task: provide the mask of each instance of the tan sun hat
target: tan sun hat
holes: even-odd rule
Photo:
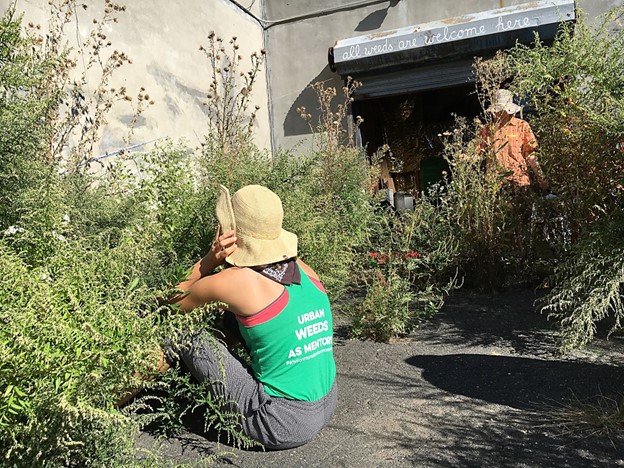
[[[240,189],[231,198],[227,187],[221,186],[216,205],[216,215],[223,231],[230,229],[236,230],[238,248],[226,258],[226,262],[238,267],[266,265],[297,256],[297,235],[282,229],[283,211],[281,200],[275,193],[265,187],[257,185],[249,185]]]
[[[491,105],[486,111],[496,113],[497,112],[504,111],[511,115],[512,115],[520,111],[523,108],[513,102],[513,95],[510,90],[502,89],[498,89]]]

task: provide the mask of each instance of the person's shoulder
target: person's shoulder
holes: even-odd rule
[[[229,282],[236,281],[242,281],[251,276],[253,276],[253,272],[248,268],[232,266],[223,269],[217,273],[213,274],[212,277],[222,281],[224,280]]]
[[[212,293],[216,299],[229,303],[233,297],[240,296],[241,291],[246,289],[254,280],[254,272],[248,268],[228,267],[203,279],[206,281],[205,286],[213,291]]]
[[[317,274],[311,267],[301,260],[301,258],[297,258],[297,263],[301,268],[305,274],[309,277],[319,280],[319,278]]]

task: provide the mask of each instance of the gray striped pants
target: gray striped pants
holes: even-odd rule
[[[270,449],[285,449],[297,447],[310,441],[329,421],[335,409],[337,401],[337,390],[335,382],[328,394],[319,400],[313,402],[292,400],[271,396],[265,393],[262,383],[256,380],[252,370],[237,358],[218,340],[205,334],[193,336],[189,345],[179,353],[179,357],[198,381],[209,380],[214,393],[233,403],[242,417],[241,424],[246,434]]]

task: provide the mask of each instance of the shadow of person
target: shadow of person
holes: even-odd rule
[[[624,372],[618,366],[571,361],[545,360],[520,357],[474,354],[454,354],[450,355],[432,355],[412,356],[404,361],[422,369],[422,377],[431,384],[450,393],[523,410],[534,410],[541,406],[552,406],[573,400],[583,400],[598,396],[620,393],[624,385]]]

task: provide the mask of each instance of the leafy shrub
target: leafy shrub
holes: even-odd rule
[[[184,169],[186,152],[169,146],[142,161],[145,179],[139,181],[123,159],[111,165],[100,177],[89,176],[83,162],[90,159],[96,128],[80,129],[82,121],[74,120],[71,105],[65,115],[62,101],[80,105],[80,116],[91,115],[96,123],[116,95],[96,99],[103,107],[90,108],[76,86],[65,86],[69,63],[62,45],[62,31],[53,27],[44,49],[38,37],[20,34],[20,21],[10,9],[1,20],[2,55],[0,117],[2,124],[0,177],[1,181],[0,245],[1,257],[0,309],[0,448],[5,466],[71,466],[132,464],[138,422],[116,410],[115,403],[126,389],[153,385],[134,378],[136,372],[150,373],[158,359],[158,344],[175,330],[204,321],[210,310],[175,318],[160,313],[157,300],[188,266],[189,257],[201,251],[203,238],[212,235],[213,225],[193,224],[203,211],[201,196]],[[73,154],[62,156],[60,141],[77,130],[80,137]],[[51,3],[53,15],[73,14],[73,3]],[[112,22],[112,13],[122,8],[107,1],[105,13]],[[104,74],[117,67],[118,58],[105,65]],[[195,242],[181,241],[188,234]]]
[[[620,211],[611,218],[602,220],[594,225],[590,233],[574,245],[570,256],[558,266],[550,279],[554,286],[549,294],[537,302],[537,306],[540,311],[557,320],[561,326],[561,349],[565,351],[585,345],[593,339],[598,324],[606,319],[610,320],[609,335],[621,329],[624,312],[624,214]]]
[[[3,130],[0,134],[0,165],[3,169],[0,178],[0,230],[16,224],[18,210],[16,206],[23,190],[46,178],[48,168],[42,162],[39,154],[45,150],[45,145],[51,131],[46,118],[52,108],[58,104],[58,97],[46,98],[41,88],[56,63],[54,59],[40,60],[36,55],[36,38],[22,35],[20,30],[21,20],[13,9],[9,9],[0,19],[0,98],[0,126]]]
[[[137,186],[131,188],[132,199],[142,207],[144,215],[149,218],[151,229],[155,237],[154,242],[162,252],[167,252],[171,256],[162,264],[175,264],[181,262],[189,262],[201,258],[209,248],[216,230],[216,219],[214,213],[215,190],[198,182],[197,177],[193,170],[195,162],[192,154],[184,147],[167,142],[149,153],[137,156],[139,169],[139,180],[136,182],[136,174],[130,177],[129,182]]]
[[[291,182],[273,187],[282,198],[286,213],[284,227],[298,233],[301,257],[313,267],[321,277],[332,298],[336,298],[349,289],[356,265],[355,260],[357,254],[367,243],[367,232],[373,213],[372,197],[364,190],[368,179],[368,164],[362,152],[353,148],[346,147],[334,153],[315,153],[311,156],[304,156],[291,166],[301,171]],[[287,163],[283,160],[276,164],[276,176],[282,176],[280,169]],[[323,176],[332,181],[326,186],[321,183]],[[327,163],[331,158],[331,166]]]
[[[534,195],[512,196],[501,188],[501,182],[484,170],[488,155],[476,151],[481,127],[488,124],[489,114],[484,114],[485,121],[468,122],[459,118],[446,140],[445,155],[452,171],[447,197],[441,197],[454,221],[461,244],[460,264],[469,284],[495,288],[529,280],[534,285],[551,272],[559,257],[568,255],[571,244],[581,238],[594,222],[621,206],[623,193],[624,169],[620,152],[622,133],[621,70],[624,65],[621,43],[624,37],[616,26],[621,8],[604,16],[602,24],[595,28],[588,26],[581,17],[575,26],[562,26],[552,45],[543,44],[537,36],[534,45],[521,45],[500,53],[490,60],[478,60],[475,64],[477,83],[476,91],[484,109],[498,88],[509,87],[525,106],[526,116],[538,139],[538,159],[552,190],[558,196],[554,202]]]
[[[513,78],[513,86],[519,96],[526,98],[532,111],[531,123],[540,144],[539,157],[553,190],[561,200],[563,215],[568,220],[573,240],[577,240],[590,225],[614,210],[620,210],[623,196],[624,166],[621,150],[624,131],[623,95],[624,78],[621,72],[624,66],[624,33],[621,28],[622,7],[603,15],[596,27],[590,27],[581,16],[575,26],[562,28],[552,45],[547,46],[538,41],[533,48],[518,46],[505,57],[505,64]]]
[[[413,325],[414,316],[410,310],[414,297],[408,280],[398,275],[396,271],[389,270],[386,277],[381,271],[377,272],[367,290],[366,296],[361,304],[356,307],[352,314],[352,333],[356,336],[361,336],[380,341],[387,341],[396,336],[406,333]]]
[[[362,302],[356,301],[349,306],[353,324],[352,335],[386,342],[391,337],[408,333],[440,309],[444,302],[444,297],[457,287],[455,268],[458,252],[458,244],[454,239],[454,235],[443,207],[435,203],[433,199],[424,194],[416,202],[414,211],[401,213],[381,212],[376,213],[375,221],[369,224],[371,239],[367,245],[371,250],[360,255],[363,259],[358,266],[357,273],[358,283],[366,285],[366,293]]]
[[[509,192],[502,190],[501,180],[495,172],[485,170],[486,160],[491,155],[478,151],[479,134],[483,124],[478,120],[471,122],[457,117],[453,130],[444,139],[444,157],[448,161],[450,172],[445,182],[434,189],[431,195],[436,201],[435,209],[448,219],[441,224],[448,227],[442,237],[457,243],[457,264],[468,285],[480,289],[490,289],[504,286],[506,282],[514,282],[525,273],[520,271],[519,262],[527,259],[525,247],[533,241],[526,236],[530,232],[525,223],[517,222],[524,217],[520,211],[526,211],[527,207],[511,199]],[[515,261],[515,265],[504,265],[511,261]]]
[[[114,450],[120,460],[130,455],[131,443],[127,436],[137,426],[114,410],[114,403],[124,390],[137,384],[132,378],[134,370],[148,370],[156,360],[157,338],[154,318],[139,318],[137,311],[145,308],[154,300],[151,291],[137,281],[141,262],[129,262],[128,256],[138,250],[130,241],[115,249],[97,249],[94,244],[86,250],[80,242],[56,241],[64,244],[57,254],[49,257],[46,265],[32,268],[2,242],[0,267],[2,271],[0,353],[2,357],[0,386],[1,406],[6,407],[0,432],[0,444],[5,455],[4,463],[25,466],[35,462],[80,466],[101,457],[103,462]]]
[[[531,121],[540,144],[539,157],[557,198],[556,212],[550,215],[565,226],[560,229],[558,243],[567,247],[557,251],[563,258],[549,282],[555,286],[538,305],[539,309],[561,323],[562,350],[584,345],[593,338],[597,324],[604,319],[612,320],[611,333],[619,329],[622,315],[622,218],[624,170],[624,159],[622,155],[622,138],[624,134],[624,102],[622,70],[624,66],[624,33],[621,27],[622,8],[618,7],[605,14],[594,28],[587,25],[582,17],[574,27],[563,28],[550,48],[538,41],[533,48],[518,46],[500,59],[513,79],[512,85],[519,95],[525,98],[535,112]]]

